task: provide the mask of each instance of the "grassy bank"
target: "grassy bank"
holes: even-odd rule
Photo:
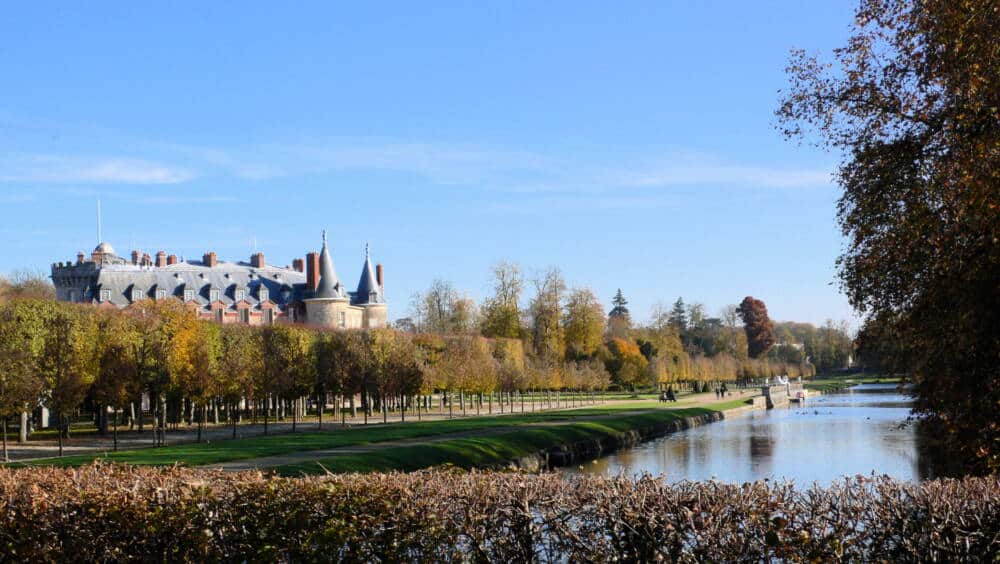
[[[746,400],[734,400],[705,407],[651,410],[645,413],[588,421],[570,422],[564,425],[519,429],[487,437],[461,438],[419,445],[388,448],[366,453],[326,457],[303,463],[280,466],[275,469],[279,474],[287,476],[310,474],[386,471],[410,471],[448,464],[465,468],[481,467],[499,464],[554,447],[613,436],[626,431],[645,428],[687,417],[692,417],[728,410],[746,405]]]
[[[147,448],[68,456],[61,458],[50,458],[10,464],[14,466],[50,465],[55,466],[76,466],[85,465],[97,460],[138,465],[171,465],[177,463],[193,466],[220,463],[286,454],[297,452],[354,446],[464,432],[504,428],[543,422],[562,421],[570,422],[588,418],[604,418],[620,413],[647,410],[651,413],[667,414],[684,410],[664,408],[647,400],[610,405],[596,406],[566,411],[531,413],[514,415],[362,426],[345,429],[332,427],[330,431],[275,435],[195,444],[182,444],[159,448]],[[724,409],[726,404],[718,404],[712,409]]]
[[[826,393],[834,392],[846,389],[859,384],[898,384],[901,380],[896,377],[885,377],[857,375],[853,376],[819,377],[804,383],[805,389]]]

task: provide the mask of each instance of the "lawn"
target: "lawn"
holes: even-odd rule
[[[285,454],[295,452],[371,444],[380,442],[425,437],[484,429],[508,427],[544,421],[563,420],[571,421],[579,418],[605,416],[628,411],[645,410],[652,412],[673,412],[679,410],[649,401],[637,401],[619,404],[594,406],[566,411],[530,413],[497,417],[479,417],[460,419],[364,426],[326,431],[275,435],[211,442],[182,444],[158,448],[147,448],[67,456],[62,458],[50,458],[21,463],[14,463],[10,466],[50,465],[57,466],[76,466],[88,464],[97,459],[137,465],[170,465],[176,463],[194,466]],[[740,404],[740,399],[718,405],[713,409],[722,410],[731,404]]]
[[[558,445],[614,435],[628,430],[643,428],[682,417],[696,416],[746,405],[745,400],[734,400],[707,407],[652,410],[647,413],[587,421],[569,422],[564,425],[519,429],[489,437],[460,438],[419,445],[389,448],[367,453],[327,457],[308,462],[277,467],[276,471],[281,475],[294,476],[305,474],[384,471],[396,470],[407,471],[447,464],[468,468],[496,464],[515,459]]]

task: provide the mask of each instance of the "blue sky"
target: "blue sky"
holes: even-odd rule
[[[328,229],[339,274],[351,286],[359,276],[366,240],[384,267],[392,317],[405,316],[411,294],[441,277],[479,299],[489,290],[489,266],[502,258],[520,263],[529,277],[549,265],[560,266],[571,285],[590,286],[606,303],[621,286],[636,317],[645,321],[654,302],[702,301],[711,313],[750,294],[767,302],[773,318],[816,322],[852,317],[836,286],[834,262],[843,242],[835,223],[834,155],[784,141],[774,128],[773,115],[791,47],[826,52],[844,42],[853,11],[850,2],[567,2],[299,3],[278,10],[273,3],[101,3],[18,3],[0,12],[0,208],[3,212],[1,270],[42,269],[96,245],[95,201],[103,201],[104,237],[123,255],[131,246],[197,257],[211,248],[223,259],[247,259],[254,241],[272,263],[286,264],[319,246],[321,229]]]

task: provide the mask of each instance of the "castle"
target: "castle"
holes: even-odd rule
[[[248,262],[220,262],[214,252],[206,252],[200,261],[177,260],[177,256],[159,250],[154,258],[137,250],[132,251],[130,259],[118,256],[112,246],[105,242],[99,243],[88,258],[80,251],[75,262],[53,263],[51,275],[58,300],[81,303],[92,303],[100,307],[123,308],[142,299],[162,300],[173,299],[180,300],[201,318],[226,323],[268,325],[284,318],[292,322],[343,329],[362,329],[386,327],[387,309],[383,288],[383,269],[381,264],[374,266],[367,250],[356,292],[347,291],[338,279],[324,233],[321,252],[309,252],[304,260],[295,258],[291,267],[278,267],[266,264],[263,253],[254,253]]]

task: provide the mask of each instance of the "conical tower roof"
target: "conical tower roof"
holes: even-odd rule
[[[366,246],[365,260],[355,296],[355,304],[361,304],[384,303],[384,298],[382,293],[382,289],[379,285],[371,262],[370,255],[367,245]]]
[[[323,244],[319,259],[319,279],[317,288],[314,295],[315,298],[328,299],[344,298],[345,297],[334,267],[333,261],[328,248],[326,236],[326,232],[324,229],[323,234]]]

